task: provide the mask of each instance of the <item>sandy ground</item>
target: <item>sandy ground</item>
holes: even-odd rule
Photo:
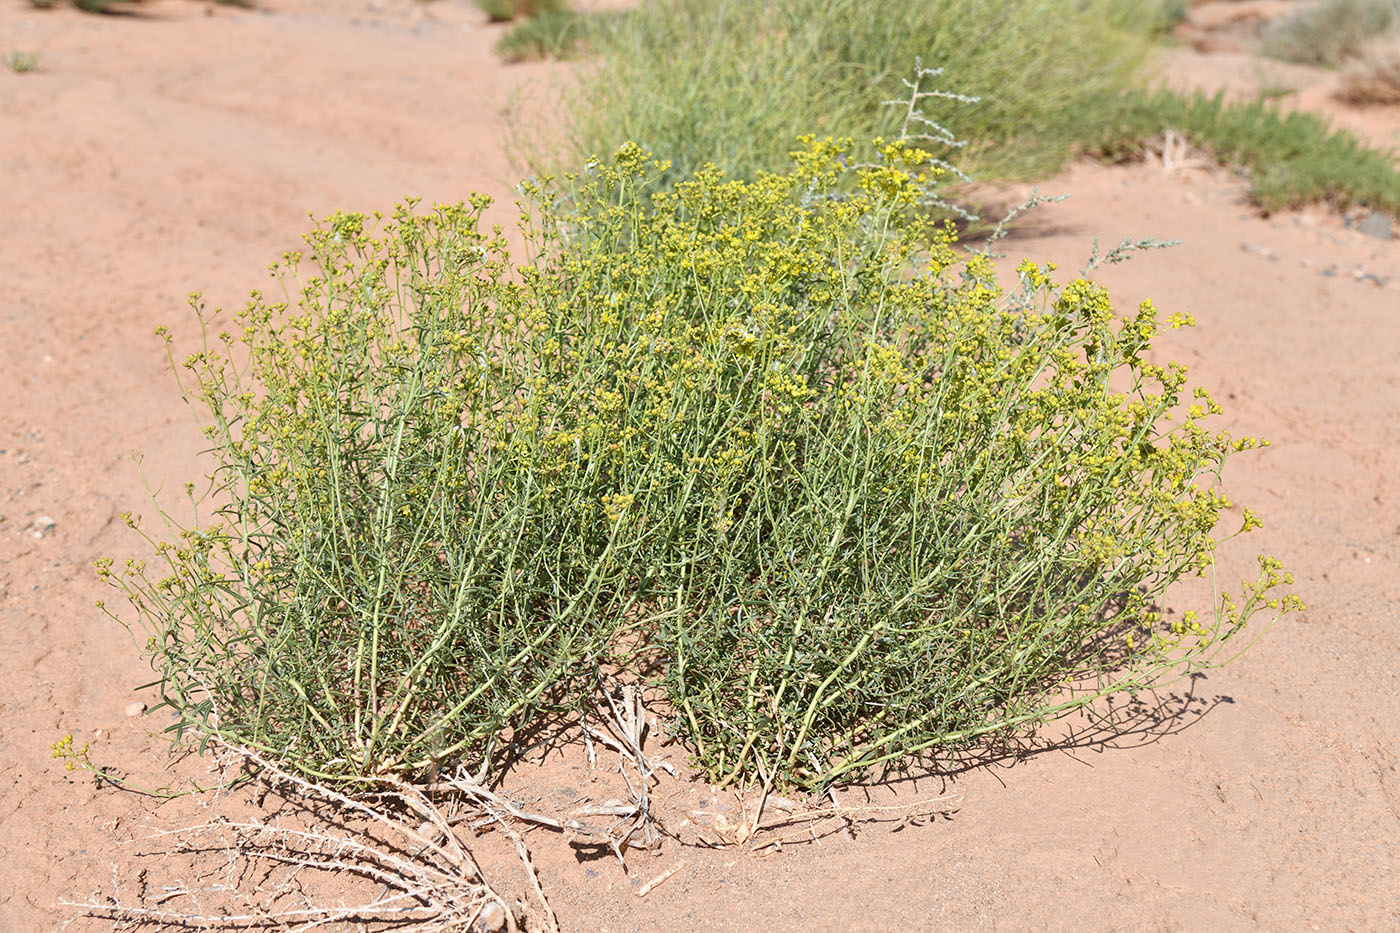
[[[1150,295],[1165,311],[1192,311],[1201,325],[1164,348],[1222,399],[1232,429],[1271,438],[1274,447],[1233,461],[1229,488],[1263,515],[1267,527],[1224,555],[1227,579],[1239,577],[1258,549],[1278,554],[1296,574],[1309,611],[1282,623],[1240,663],[1195,681],[1116,734],[1065,727],[1036,755],[994,758],[959,773],[871,790],[876,800],[955,794],[936,819],[869,826],[763,856],[673,844],[624,873],[614,860],[586,855],[543,833],[530,836],[547,890],[566,929],[803,929],[1068,928],[1111,929],[1392,929],[1400,927],[1400,479],[1400,243],[1365,236],[1325,209],[1262,217],[1245,203],[1243,183],[1221,172],[1147,164],[1127,167],[1076,166],[1041,189],[1072,192],[1010,241],[1010,252],[1079,268],[1094,238],[1175,237],[1182,245],[1100,273],[1125,308]],[[0,6],[0,52],[38,50],[39,70],[0,79],[0,603],[0,931],[51,930],[73,915],[59,902],[85,895],[132,868],[123,840],[187,817],[205,805],[192,799],[165,805],[75,779],[49,758],[49,743],[73,731],[97,760],[142,781],[167,782],[159,720],[126,715],[147,672],[129,636],[91,608],[101,592],[90,561],[132,549],[117,513],[145,508],[145,491],[130,454],[138,449],[154,482],[198,476],[199,436],[175,392],[153,327],[167,323],[180,343],[194,334],[183,296],[197,287],[215,304],[234,305],[306,226],[306,211],[386,208],[406,193],[453,201],[476,189],[510,200],[511,167],[503,152],[504,106],[541,68],[503,68],[489,52],[496,35],[463,0],[423,6],[409,1],[280,0],[261,12],[160,0],[127,17]],[[1170,64],[1173,80],[1231,87],[1260,79],[1247,54],[1184,51]],[[564,754],[510,780],[557,796],[596,793],[577,761]],[[1396,113],[1340,110],[1322,95],[1315,104],[1391,145]],[[714,804],[703,786],[679,779],[657,789],[675,811]],[[635,886],[680,861],[685,867],[642,900]],[[485,841],[483,859],[509,879],[509,858]]]

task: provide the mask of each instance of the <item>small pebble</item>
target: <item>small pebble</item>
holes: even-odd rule
[[[495,933],[506,928],[506,914],[504,909],[498,902],[493,902],[483,907],[472,927],[473,933]]]
[[[1268,247],[1261,244],[1245,242],[1241,244],[1242,250],[1255,254],[1270,260],[1277,260],[1277,255]]]
[[[147,710],[147,706],[145,702],[141,701],[136,701],[127,704],[124,710],[125,715],[129,718],[140,716]]]

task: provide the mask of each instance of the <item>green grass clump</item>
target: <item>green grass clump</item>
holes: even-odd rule
[[[1103,113],[1111,115],[1100,139],[1087,145],[1091,153],[1113,159],[1140,152],[1141,142],[1170,128],[1182,133],[1222,163],[1245,169],[1251,181],[1251,196],[1263,209],[1274,210],[1328,201],[1340,207],[1362,205],[1400,215],[1400,179],[1392,153],[1370,148],[1346,130],[1333,130],[1322,117],[1303,111],[1284,112],[1264,101],[1226,102],[1222,95],[1186,95],[1168,91],[1132,93],[1102,102]]]
[[[1028,177],[1057,167],[1096,116],[1085,104],[1133,81],[1150,50],[1145,38],[1128,28],[1136,17],[1121,0],[1087,0],[1070,4],[1023,0],[940,0],[870,3],[866,0],[654,0],[590,39],[597,60],[562,109],[569,165],[633,139],[672,162],[672,179],[684,178],[711,160],[731,176],[750,178],[765,170],[782,170],[788,141],[807,131],[865,138],[895,134],[900,118],[881,102],[906,96],[903,80],[916,58],[946,68],[943,85],[980,100],[937,99],[927,106],[929,117],[973,141],[958,162],[976,174]]]
[[[980,178],[1039,176],[1054,172],[1075,152],[1111,157],[1140,147],[1165,129],[1176,129],[1221,161],[1248,170],[1257,201],[1268,210],[1320,200],[1396,211],[1397,176],[1392,154],[1367,147],[1347,132],[1333,131],[1319,118],[1250,103],[1232,104],[1199,95],[1147,90],[1141,83],[1148,37],[1165,29],[1181,14],[1180,3],[1136,4],[1095,0],[1069,5],[1015,0],[864,3],[857,0],[758,0],[751,4],[690,0],[656,0],[592,30],[587,42],[596,59],[562,109],[568,161],[574,162],[633,138],[673,161],[668,181],[682,179],[710,160],[732,177],[751,178],[780,166],[786,156],[778,142],[806,127],[863,138],[899,134],[905,108],[881,106],[892,98],[908,98],[904,77],[918,57],[943,65],[942,86],[960,92],[924,94],[918,102],[929,119],[922,145],[957,154],[957,164]],[[535,157],[535,168],[548,171],[554,157]]]
[[[1400,23],[1400,3],[1395,0],[1324,0],[1319,3],[1307,5],[1294,14],[1271,24],[1266,28],[1263,38],[1263,51],[1271,57],[1307,65],[1335,67],[1358,54],[1368,42]]]
[[[476,6],[484,12],[492,22],[506,22],[519,18],[524,18],[549,13],[568,11],[567,0],[474,0]]]
[[[1133,33],[1161,38],[1169,37],[1175,27],[1187,17],[1190,7],[1190,0],[1122,0],[1109,8],[1110,20],[1117,26]]]
[[[1210,395],[1187,390],[1185,367],[1150,363],[1155,336],[1187,320],[1162,320],[1150,303],[1119,319],[1102,287],[1082,278],[1057,287],[1050,267],[1024,263],[1004,290],[988,256],[960,254],[951,231],[922,208],[941,169],[903,142],[859,154],[845,142],[806,139],[786,171],[742,182],[709,166],[667,191],[668,170],[631,145],[554,189],[525,188],[535,205],[526,262],[477,229],[483,201],[378,219],[338,213],[308,237],[308,252],[278,266],[288,301],[255,295],[229,326],[183,362],[211,446],[213,515],[152,542],[166,568],[99,566],[134,604],[165,699],[190,733],[218,733],[325,779],[415,777],[483,755],[546,709],[578,706],[598,670],[660,671],[675,729],[709,777],[817,789],[921,752],[1033,727],[1111,693],[1156,685],[1227,659],[1254,613],[1296,607],[1271,591],[1288,580],[1269,559],[1241,596],[1169,620],[1160,604],[1176,581],[1211,568],[1216,528],[1230,506],[1217,483],[1227,457],[1258,442],[1209,431]]]
[[[495,48],[498,55],[507,62],[547,59],[564,59],[576,56],[598,31],[613,27],[614,20],[623,14],[608,12],[577,13],[571,10],[564,9],[544,12],[512,26],[498,42]]]
[[[24,73],[32,71],[38,66],[39,56],[35,53],[21,50],[17,50],[8,54],[5,59],[7,65],[14,73]]]

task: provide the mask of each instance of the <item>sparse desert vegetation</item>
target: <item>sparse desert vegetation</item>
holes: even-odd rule
[[[1377,36],[1394,29],[1400,21],[1400,5],[1393,0],[1323,0],[1319,3],[1300,5],[1298,12],[1270,24],[1264,31],[1263,50],[1269,56],[1296,63],[1335,67],[1354,57]]]
[[[38,66],[39,58],[35,53],[22,50],[17,50],[8,54],[5,58],[5,62],[12,72],[21,73],[32,71]]]
[[[100,565],[134,607],[181,732],[258,750],[313,778],[368,783],[487,765],[504,729],[523,730],[541,709],[580,709],[607,667],[629,681],[656,667],[674,724],[710,778],[820,791],[925,749],[1029,730],[1112,693],[1144,689],[1234,656],[1251,617],[1295,607],[1278,562],[1262,558],[1259,580],[1171,622],[1161,601],[1180,576],[1208,572],[1227,499],[1217,484],[1227,456],[1261,443],[1206,428],[1218,407],[1204,388],[1190,392],[1184,367],[1143,361],[1158,333],[1187,319],[1162,320],[1149,302],[1120,321],[1102,287],[1028,263],[1003,287],[986,255],[959,256],[954,238],[921,210],[943,170],[904,142],[860,150],[809,136],[786,174],[733,182],[711,167],[664,193],[667,168],[631,145],[577,177],[565,195],[537,190],[536,264],[524,267],[478,229],[482,203],[400,211],[381,229],[367,216],[338,213],[312,234],[283,287],[297,304],[256,300],[182,365],[215,453],[207,518],[153,543],[162,567]]]
[[[1400,39],[1390,38],[1372,42],[1367,45],[1359,56],[1344,67],[1342,84],[1338,96],[1343,100],[1352,104],[1392,106],[1400,103]]]
[[[8,860],[14,922],[278,929],[643,929],[716,925],[925,928],[985,921],[1044,926],[1035,904],[1057,902],[1065,925],[1383,926],[1394,912],[1385,836],[1398,663],[1387,631],[1397,517],[1383,466],[1396,448],[1391,218],[1400,211],[1396,158],[1377,131],[1393,101],[1383,5],[1327,2],[1252,28],[1251,48],[1315,63],[1287,73],[1317,94],[1193,90],[1173,32],[1199,4],[668,0],[604,6],[501,0],[270,5],[261,12],[151,0],[94,18],[14,0],[29,52],[13,53],[0,151],[18,183],[3,192],[0,371],[13,373],[14,429],[0,445],[0,601],[15,701],[0,737],[24,751],[0,794],[9,843],[56,857]]]

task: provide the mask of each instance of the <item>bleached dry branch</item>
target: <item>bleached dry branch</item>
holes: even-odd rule
[[[232,746],[215,739],[214,744],[259,770],[260,777],[300,809],[296,825],[219,818],[154,833],[137,842],[157,844],[144,855],[168,858],[222,853],[221,882],[192,886],[177,878],[153,888],[142,870],[135,895],[126,893],[115,874],[108,894],[66,904],[86,915],[111,919],[118,924],[154,928],[254,929],[301,933],[375,922],[393,922],[398,929],[494,931],[519,929],[517,908],[495,892],[439,807],[421,789],[396,781],[388,791],[359,799],[287,771],[252,750]],[[321,903],[305,892],[310,875],[332,877],[341,891],[348,879],[358,879],[370,889],[334,903]],[[533,867],[522,850],[526,868],[534,880]]]

